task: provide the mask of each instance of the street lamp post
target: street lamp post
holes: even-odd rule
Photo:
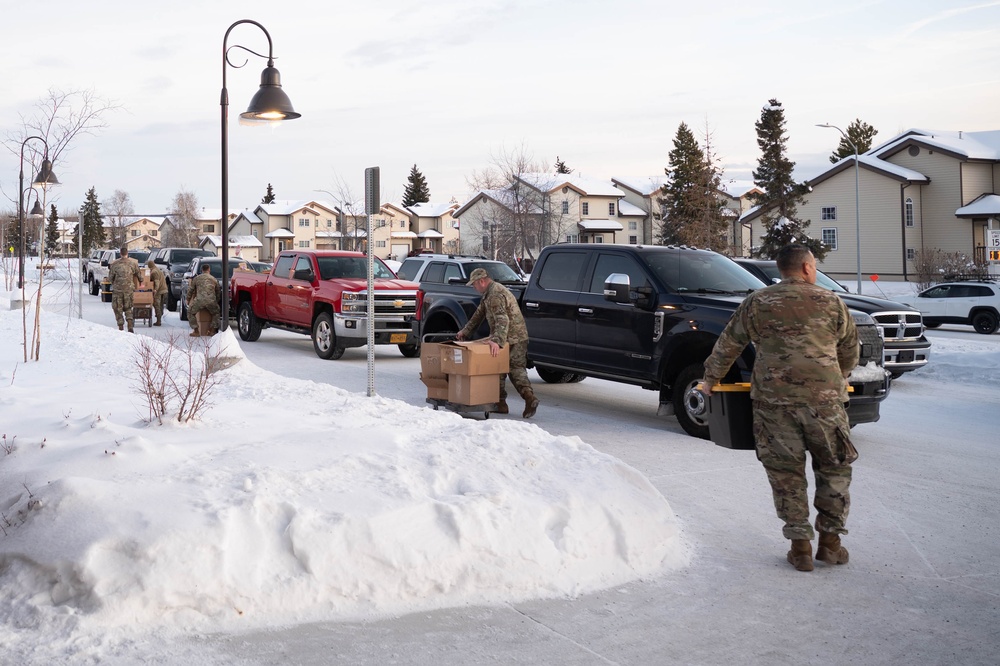
[[[856,214],[856,233],[857,293],[862,294],[861,261],[860,215],[859,194],[859,156],[858,149],[856,145],[843,130],[828,123],[816,125],[819,127],[837,129],[854,150],[855,156],[854,168],[855,172]]]
[[[37,188],[43,188],[49,185],[55,185],[60,183],[52,171],[52,164],[48,157],[48,144],[42,136],[33,135],[28,137],[21,143],[20,154],[18,219],[19,248],[18,271],[18,289],[22,289],[24,285],[24,263],[25,245],[24,222],[24,177],[23,166],[25,145],[32,139],[40,140],[45,146],[45,152],[41,168],[31,186]]]
[[[226,31],[223,43],[222,86],[220,102],[221,108],[221,149],[222,259],[222,278],[224,282],[228,280],[228,110],[229,103],[226,81],[226,68],[227,64],[235,68],[242,68],[247,62],[237,65],[228,60],[229,48],[237,48],[262,58],[266,57],[239,44],[227,48],[227,43],[230,32],[238,25],[245,23],[253,24],[263,31],[268,41],[267,67],[261,72],[261,81],[259,89],[253,97],[247,110],[239,115],[246,120],[274,121],[287,120],[299,118],[301,114],[295,112],[288,97],[282,89],[278,70],[274,67],[273,46],[270,34],[260,23],[246,18],[233,23]],[[222,297],[220,326],[228,327],[229,304],[229,284],[225,283],[222,288]]]

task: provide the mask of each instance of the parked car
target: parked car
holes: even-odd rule
[[[262,273],[266,273],[270,271],[273,264],[268,262],[256,262],[252,261],[248,263],[255,272]]]
[[[154,262],[159,265],[164,274],[168,289],[167,294],[167,310],[176,311],[178,303],[181,297],[181,285],[184,275],[188,271],[191,261],[196,257],[205,257],[216,256],[210,251],[191,248],[164,247],[156,250],[152,255]]]
[[[939,283],[902,302],[917,309],[922,313],[925,325],[933,328],[945,323],[970,325],[979,333],[988,335],[996,332],[1000,323],[1000,287],[995,280],[982,280]]]
[[[99,294],[101,282],[107,278],[109,274],[110,264],[118,258],[119,254],[119,250],[102,250],[96,260],[88,261],[88,270],[87,281],[90,286],[90,294],[95,296]]]
[[[215,256],[197,257],[192,260],[188,271],[184,274],[181,284],[180,303],[179,303],[181,321],[188,321],[187,299],[189,287],[191,280],[202,271],[202,267],[207,263],[210,267],[210,272],[212,276],[219,280],[222,287],[227,288],[230,279],[235,271],[255,272],[249,262],[238,258],[229,258],[228,263],[228,274],[226,279],[222,281],[222,258]],[[231,317],[236,313],[230,312]]]
[[[478,268],[484,268],[495,281],[507,284],[524,284],[524,280],[502,261],[490,260],[480,256],[426,253],[405,259],[396,273],[399,278],[419,283],[425,281],[437,283],[446,283],[459,282],[464,285],[472,271]]]
[[[145,250],[131,250],[128,252],[128,256],[136,260],[141,268],[145,268],[150,252]]]
[[[912,306],[888,300],[851,293],[838,282],[821,271],[817,271],[816,284],[834,292],[853,310],[864,312],[874,319],[884,340],[884,366],[895,379],[908,372],[924,367],[929,362],[931,343],[924,335],[924,322],[920,312]],[[771,284],[781,280],[776,261],[735,258],[734,261],[767,284]]]

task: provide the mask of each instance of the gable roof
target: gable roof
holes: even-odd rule
[[[900,166],[866,153],[858,156],[858,164],[859,168],[868,170],[901,182],[922,183],[929,183],[930,179],[925,175],[917,171]],[[851,155],[840,160],[825,171],[813,178],[804,181],[806,185],[815,186],[847,169],[853,169],[855,156]]]
[[[523,173],[514,178],[544,193],[550,193],[563,187],[569,187],[584,195],[599,196],[622,197],[623,193],[609,181],[594,179],[572,174]]]
[[[425,202],[411,205],[405,209],[419,217],[440,217],[455,210],[459,207],[457,203],[435,203]]]
[[[512,209],[516,202],[514,194],[510,189],[505,188],[501,189],[495,189],[481,190],[471,197],[466,203],[459,207],[452,213],[452,217],[459,218],[476,204],[482,202],[482,203],[491,202],[508,210]],[[540,214],[544,211],[534,202],[521,200],[521,204],[529,208],[529,213],[534,214]]]
[[[928,148],[932,148],[960,159],[975,160],[1000,161],[1000,130],[967,132],[963,131],[947,131],[916,129],[910,129],[879,146],[870,150],[865,154],[885,158],[897,153],[913,144],[922,145]]]
[[[663,187],[667,181],[666,175],[661,176],[611,178],[612,183],[620,188],[628,189],[643,196],[651,196]]]
[[[988,193],[981,195],[968,204],[957,209],[955,213],[955,217],[966,218],[1000,217],[1000,195]]]

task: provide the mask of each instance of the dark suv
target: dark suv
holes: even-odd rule
[[[212,252],[195,248],[185,248],[167,247],[158,249],[152,256],[154,263],[160,266],[163,272],[168,286],[167,301],[167,308],[171,311],[176,311],[181,297],[181,283],[194,257],[205,257],[216,256]]]
[[[853,310],[864,312],[873,318],[884,340],[884,368],[889,371],[894,380],[903,374],[924,367],[929,360],[931,343],[924,335],[924,327],[921,312],[912,306],[897,302],[852,293],[823,272],[818,271],[816,284],[834,292]],[[735,262],[767,284],[771,284],[780,280],[780,274],[775,261],[734,258]]]
[[[235,271],[256,272],[248,260],[230,257],[227,263],[228,275],[226,279],[222,281],[222,258],[214,255],[207,257],[197,257],[193,259],[181,282],[179,305],[180,309],[180,318],[183,322],[188,320],[187,300],[190,281],[201,272],[203,264],[208,264],[210,268],[210,274],[217,279],[224,288],[229,288],[230,280]],[[234,307],[230,312],[230,317],[235,317],[236,313]]]

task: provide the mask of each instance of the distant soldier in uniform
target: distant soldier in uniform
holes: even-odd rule
[[[193,328],[191,336],[196,337],[200,335],[197,322],[197,314],[202,310],[206,310],[212,314],[213,318],[210,328],[213,336],[218,330],[218,320],[220,313],[221,286],[218,280],[210,273],[211,267],[207,262],[201,265],[201,272],[191,280],[188,291],[188,319]]]
[[[536,412],[539,402],[533,392],[526,370],[528,338],[526,325],[515,296],[504,285],[494,282],[485,269],[477,268],[471,272],[467,285],[474,287],[482,296],[480,304],[466,325],[456,336],[459,341],[475,334],[485,317],[488,323],[490,330],[489,344],[492,356],[497,356],[500,348],[509,344],[510,369],[508,373],[512,383],[525,402],[522,418],[531,418]],[[509,413],[505,377],[500,375],[500,399],[498,413],[504,414]]]
[[[706,361],[702,391],[711,395],[711,388],[724,378],[735,359],[751,341],[756,347],[751,389],[757,456],[766,469],[778,517],[784,521],[783,535],[792,542],[786,559],[799,571],[813,571],[812,539],[815,534],[809,520],[808,484],[805,470],[806,452],[810,454],[816,482],[814,505],[818,513],[815,524],[819,537],[816,558],[828,564],[847,564],[849,551],[840,545],[850,506],[849,489],[853,464],[858,454],[851,441],[846,406],[848,396],[846,380],[859,358],[858,334],[851,315],[842,300],[832,292],[816,286],[816,259],[806,245],[794,244],[782,248],[776,258],[782,281],[753,293],[741,303]]]
[[[153,259],[150,259],[146,262],[149,269],[149,279],[153,294],[153,307],[156,317],[153,326],[162,326],[161,322],[164,303],[167,291],[167,286],[163,272],[157,267]]]
[[[133,327],[134,316],[133,309],[133,292],[141,283],[142,279],[137,260],[128,257],[127,247],[121,247],[120,252],[120,257],[110,264],[109,277],[112,289],[112,307],[119,330],[123,330],[125,321],[127,322],[129,332],[134,332]]]

